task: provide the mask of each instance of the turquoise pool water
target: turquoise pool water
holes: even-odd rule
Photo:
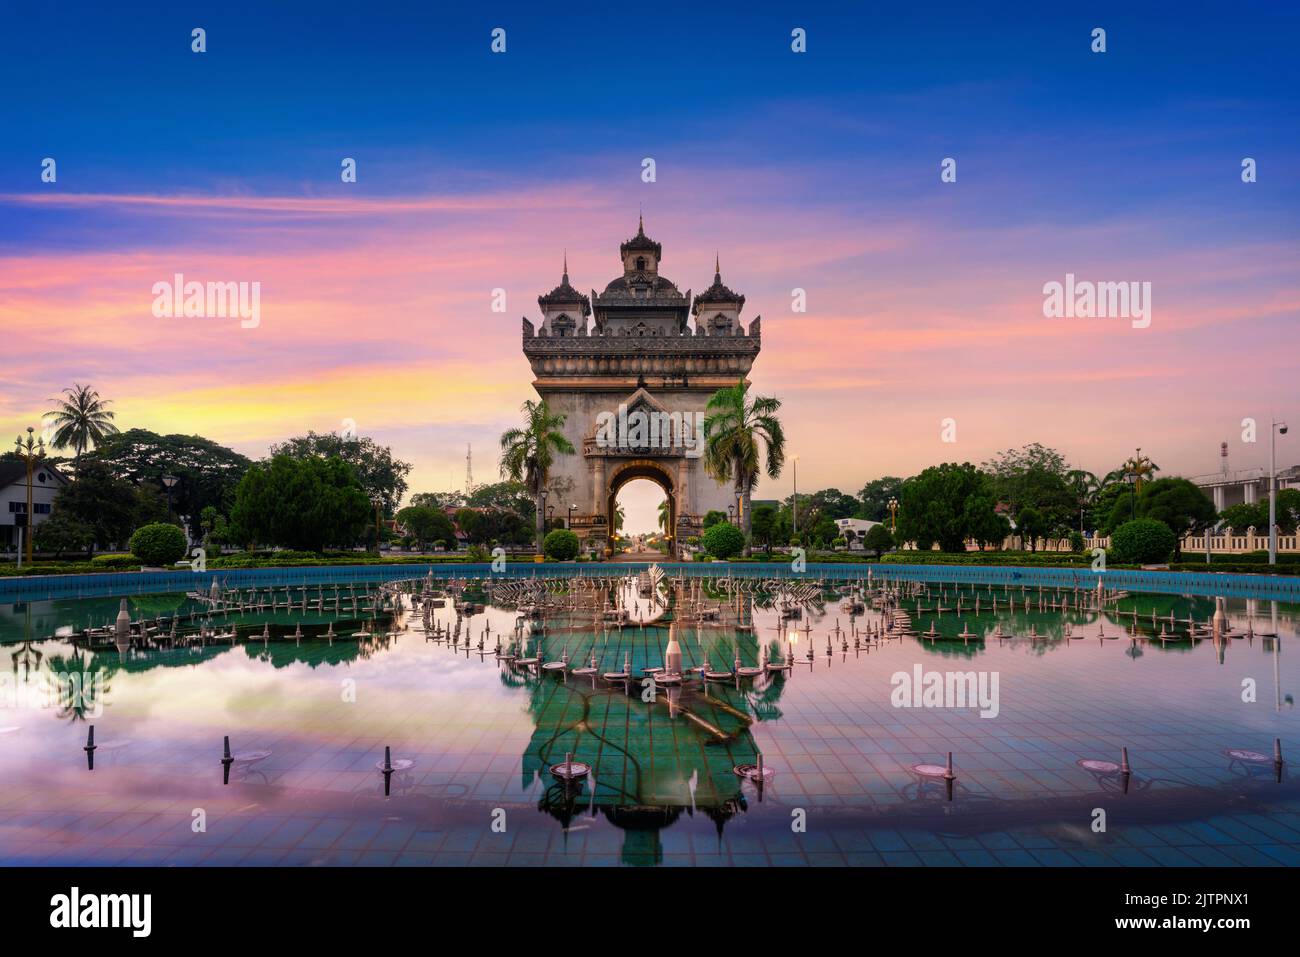
[[[360,598],[357,610],[278,605],[212,617],[215,631],[235,637],[186,642],[210,609],[179,591],[129,596],[130,618],[159,623],[153,636],[124,644],[75,636],[115,619],[117,597],[54,597],[0,604],[0,644],[7,676],[0,705],[0,861],[6,864],[875,865],[1300,864],[1300,793],[1286,764],[1278,781],[1271,758],[1276,739],[1288,761],[1296,747],[1297,605],[1224,596],[1218,635],[1190,638],[1216,614],[1215,598],[1136,591],[1092,609],[1089,591],[1008,583],[947,583],[901,599],[912,630],[888,633],[892,607],[850,616],[837,593],[823,594],[782,627],[781,610],[762,594],[712,591],[702,601],[720,609],[719,622],[690,620],[681,591],[646,600],[630,582],[601,599],[632,610],[624,628],[593,625],[589,612],[550,608],[542,635],[525,615],[521,655],[569,665],[561,674],[497,659],[494,649],[517,644],[520,610],[509,601],[432,609],[426,633],[408,595],[398,608]],[[787,665],[754,678],[705,681],[690,670],[681,686],[655,686],[648,701],[641,671],[663,665],[670,637],[681,649],[683,668]],[[899,700],[919,673],[984,690],[986,701]],[[565,786],[551,771],[569,755],[592,770],[577,786]],[[762,788],[734,771],[760,755],[768,772]],[[221,743],[228,734],[235,760],[224,785]],[[955,765],[951,800],[941,773],[950,751]],[[626,682],[601,678],[627,661],[634,675]],[[95,725],[94,770],[88,770],[84,746]],[[1132,766],[1126,785],[1117,768],[1124,747]],[[385,796],[384,747],[395,767]],[[595,654],[597,675],[573,675]]]

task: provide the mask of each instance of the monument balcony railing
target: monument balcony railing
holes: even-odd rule
[[[585,439],[583,443],[583,456],[589,458],[629,458],[680,457],[693,455],[699,457],[698,446],[691,446],[678,442],[639,446],[606,444],[594,439]]]

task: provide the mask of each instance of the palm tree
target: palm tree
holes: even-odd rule
[[[503,478],[523,483],[533,496],[536,504],[535,519],[538,553],[542,550],[544,513],[544,492],[556,454],[572,454],[576,449],[561,431],[567,416],[551,412],[545,400],[535,402],[528,400],[520,407],[524,414],[525,427],[507,430],[500,438],[500,473]]]
[[[620,531],[623,527],[625,519],[625,510],[622,503],[618,503],[615,508],[614,521],[614,525],[615,531]]]
[[[706,471],[719,482],[732,481],[739,504],[742,527],[746,537],[745,554],[750,555],[751,495],[762,465],[771,479],[779,476],[784,462],[784,434],[776,414],[781,406],[780,400],[773,397],[758,397],[747,401],[749,383],[742,380],[734,386],[720,389],[709,399],[704,427],[706,440],[704,463]],[[765,449],[760,450],[760,438]]]
[[[663,499],[658,506],[658,525],[667,532],[669,521],[669,504],[667,499]]]
[[[90,387],[74,383],[74,387],[65,389],[63,399],[50,399],[58,405],[45,416],[56,429],[51,445],[58,450],[72,445],[75,451],[74,472],[78,470],[82,453],[92,445],[98,445],[107,437],[120,431],[111,421],[116,415],[106,408],[112,401],[101,399],[98,392]]]
[[[1082,535],[1084,531],[1084,515],[1087,508],[1095,499],[1101,488],[1101,483],[1095,474],[1081,469],[1074,469],[1066,472],[1065,479],[1079,509],[1079,530]]]

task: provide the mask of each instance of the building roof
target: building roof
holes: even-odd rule
[[[715,275],[713,284],[708,288],[694,297],[693,315],[699,313],[701,305],[718,304],[735,304],[739,307],[743,308],[745,297],[726,286],[721,280],[720,271],[720,262],[715,259]]]
[[[14,484],[26,485],[26,472],[27,466],[23,461],[11,460],[0,461],[0,488],[5,488]],[[68,479],[56,468],[47,462],[38,462],[33,471],[43,470],[53,475],[59,484],[68,484]],[[33,485],[37,487],[34,480]]]
[[[621,244],[620,249],[620,258],[625,258],[630,251],[647,251],[653,253],[656,260],[660,260],[662,251],[661,244],[652,240],[645,235],[643,217],[639,217],[638,233],[631,239]]]
[[[548,306],[576,305],[581,307],[582,316],[590,315],[590,301],[588,297],[580,292],[570,284],[567,268],[567,257],[566,255],[561,283],[547,294],[538,297],[538,304],[545,311]]]

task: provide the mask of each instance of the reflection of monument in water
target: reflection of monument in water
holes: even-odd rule
[[[595,653],[597,674],[529,677],[531,711],[536,728],[522,759],[522,782],[527,789],[540,780],[544,789],[538,805],[566,826],[599,814],[623,831],[622,860],[629,864],[657,864],[663,859],[660,832],[686,815],[702,814],[714,822],[719,838],[728,820],[745,810],[753,788],[735,773],[736,766],[756,764],[757,750],[750,726],[762,717],[754,698],[764,698],[769,709],[784,685],[784,675],[774,674],[756,688],[751,681],[707,682],[695,670],[709,660],[711,668],[729,668],[737,655],[745,665],[757,663],[759,651],[755,638],[715,626],[691,627],[671,620],[671,611],[658,622],[643,628],[633,625],[605,632],[548,627],[542,660],[556,660],[567,653],[571,662],[586,664]],[[684,678],[680,684],[644,685],[644,669],[664,667],[668,646],[676,639]],[[569,756],[591,768],[588,779],[570,784],[555,779],[549,770]],[[629,680],[609,682],[600,675],[623,665],[626,655],[631,661]]]

